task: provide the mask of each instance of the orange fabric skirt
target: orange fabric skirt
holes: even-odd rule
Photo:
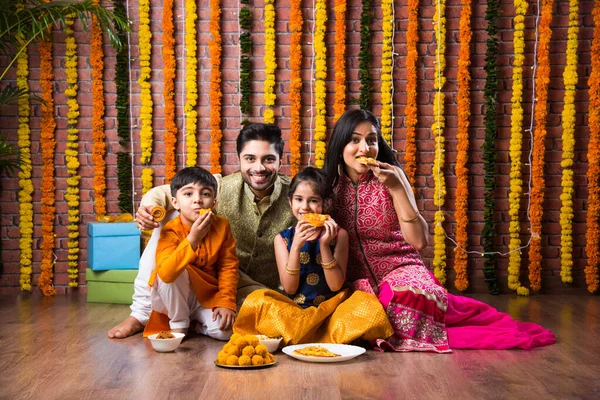
[[[357,339],[371,340],[388,338],[394,333],[393,329],[382,306],[376,296],[368,293],[358,291],[353,293],[348,289],[342,291],[332,298],[322,303],[317,307],[302,308],[292,300],[276,291],[266,289],[252,292],[245,300],[238,314],[233,329],[235,333],[244,334],[260,334],[272,337],[282,337],[283,345],[306,343],[331,343],[342,344],[349,343]]]

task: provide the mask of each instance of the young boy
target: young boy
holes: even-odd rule
[[[211,210],[216,203],[217,183],[214,177],[207,171],[199,167],[188,167],[178,172],[170,184],[173,205],[179,212],[179,216],[167,223],[162,230],[156,252],[156,267],[150,278],[152,310],[152,315],[146,329],[156,330],[167,317],[171,331],[187,333],[191,321],[199,321],[196,332],[221,340],[228,340],[232,333],[231,329],[236,315],[236,297],[239,261],[236,255],[236,244],[227,219],[214,215]]]

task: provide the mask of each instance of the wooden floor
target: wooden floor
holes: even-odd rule
[[[378,353],[370,351],[356,359],[338,364],[313,364],[294,360],[280,352],[276,353],[277,366],[256,370],[228,370],[215,367],[213,361],[223,343],[204,337],[192,337],[185,341],[175,353],[156,353],[148,342],[139,335],[123,340],[108,340],[106,331],[129,314],[129,307],[120,305],[86,304],[84,297],[68,297],[42,298],[34,296],[2,296],[0,303],[0,398],[5,399],[252,399],[442,399],[600,399],[600,296],[536,296],[531,298],[480,296],[476,297],[520,319],[539,323],[555,332],[558,340],[556,345],[532,351],[477,351],[459,350],[444,355],[425,353]]]

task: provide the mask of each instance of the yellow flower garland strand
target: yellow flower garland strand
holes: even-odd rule
[[[264,29],[265,27],[265,44],[264,48],[265,52],[264,58],[265,70],[264,93],[264,98],[265,106],[268,107],[264,112],[263,116],[265,123],[274,123],[275,121],[274,112],[272,108],[275,104],[276,96],[274,92],[275,82],[276,57],[275,52],[276,43],[275,20],[275,0],[265,0]]]
[[[73,28],[74,19],[66,18],[64,31],[66,35],[65,43],[66,47],[65,62],[67,82],[68,86],[65,92],[69,109],[67,115],[67,143],[65,153],[65,158],[68,175],[67,182],[68,186],[65,198],[69,207],[68,214],[68,265],[69,287],[77,287],[79,271],[79,224],[80,220],[79,213],[79,205],[80,201],[79,190],[80,177],[78,171],[80,164],[78,157],[79,153],[79,132],[77,128],[79,114],[79,105],[77,101],[78,85],[78,68],[77,45],[75,40]]]
[[[19,172],[19,212],[20,216],[19,221],[20,241],[19,239],[20,257],[20,287],[22,291],[31,291],[32,264],[33,228],[33,214],[32,195],[34,190],[31,178],[32,167],[31,160],[31,136],[29,124],[30,118],[30,110],[29,99],[26,95],[18,99],[18,114],[19,118],[18,133],[18,144],[20,151],[20,156],[19,156],[21,169]],[[21,52],[17,60],[16,82],[19,89],[29,93],[28,78],[29,74],[28,55],[26,50]],[[20,2],[18,6],[23,7]]]
[[[196,22],[198,18],[196,0],[186,0],[185,7],[186,14],[185,23],[186,70],[185,75],[186,102],[184,107],[185,117],[186,166],[196,166],[198,147],[196,136],[198,117],[198,113],[196,109],[198,98],[197,69],[198,69],[197,48],[197,35]]]
[[[150,0],[140,0],[138,9],[140,21],[139,30],[139,46],[140,68],[140,75],[138,81],[141,89],[140,93],[141,105],[140,118],[141,124],[140,139],[141,153],[140,162],[146,166],[150,163],[152,155],[153,133],[152,125],[153,107],[150,78],[151,76],[151,46],[152,33],[150,27]],[[153,172],[151,168],[147,167],[142,170],[142,195],[152,188],[152,180]]]
[[[522,105],[523,95],[523,63],[525,58],[524,23],[528,5],[527,0],[515,0],[514,35],[513,41],[514,49],[512,99],[511,132],[509,157],[511,161],[509,205],[509,214],[510,218],[509,229],[510,238],[509,247],[508,284],[510,289],[516,291],[518,295],[529,295],[529,290],[521,285],[520,278],[521,258],[520,221],[519,214],[523,183],[521,173],[523,109]]]
[[[393,52],[392,44],[393,28],[393,0],[382,0],[381,4],[383,16],[382,26],[383,34],[382,48],[381,87],[381,101],[382,105],[381,118],[381,132],[384,139],[391,145],[392,143],[392,74]]]
[[[434,101],[434,122],[432,126],[432,134],[435,139],[436,146],[435,153],[435,157],[432,170],[435,184],[434,193],[434,203],[438,208],[434,217],[434,257],[433,262],[434,274],[439,281],[444,285],[446,281],[446,256],[445,233],[444,229],[442,225],[445,219],[444,213],[441,209],[445,201],[446,190],[445,179],[443,173],[445,154],[445,150],[444,146],[445,140],[443,133],[445,127],[444,106],[444,96],[442,89],[446,80],[444,73],[446,62],[445,58],[446,36],[445,0],[441,0],[437,3],[434,18],[435,37],[437,46],[436,55],[434,86],[436,91]]]
[[[316,111],[314,140],[316,141],[315,148],[315,164],[317,168],[322,168],[324,165],[326,149],[326,134],[327,130],[326,121],[326,86],[325,81],[327,77],[326,52],[325,38],[327,15],[326,0],[317,0],[316,5],[315,31],[314,36],[315,60],[315,107]]]
[[[578,80],[577,67],[578,59],[577,52],[579,27],[578,26],[578,0],[569,0],[569,19],[568,38],[566,54],[566,66],[563,75],[565,89],[564,98],[564,108],[562,114],[562,125],[563,129],[562,138],[562,158],[561,165],[563,169],[561,182],[563,190],[561,196],[562,207],[560,213],[561,235],[561,277],[563,282],[572,284],[573,246],[572,232],[573,206],[572,197],[574,192],[573,173],[574,146],[575,116],[576,111],[574,104],[576,87]]]

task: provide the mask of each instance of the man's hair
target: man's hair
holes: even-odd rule
[[[205,187],[212,187],[215,197],[217,193],[217,182],[214,176],[210,172],[203,168],[195,166],[196,167],[187,167],[177,172],[170,184],[171,193],[172,197],[176,197],[177,191],[188,184],[199,184]]]
[[[305,182],[309,184],[316,195],[317,194],[324,201],[334,198],[334,192],[332,187],[328,182],[327,178],[323,170],[313,167],[306,167],[293,177],[288,192],[288,196],[289,200],[292,200],[294,194],[299,184]]]
[[[275,148],[281,159],[283,155],[284,145],[280,128],[276,124],[255,123],[251,123],[242,128],[236,142],[236,148],[238,156],[240,155],[247,142],[254,140],[266,141],[275,145]]]

